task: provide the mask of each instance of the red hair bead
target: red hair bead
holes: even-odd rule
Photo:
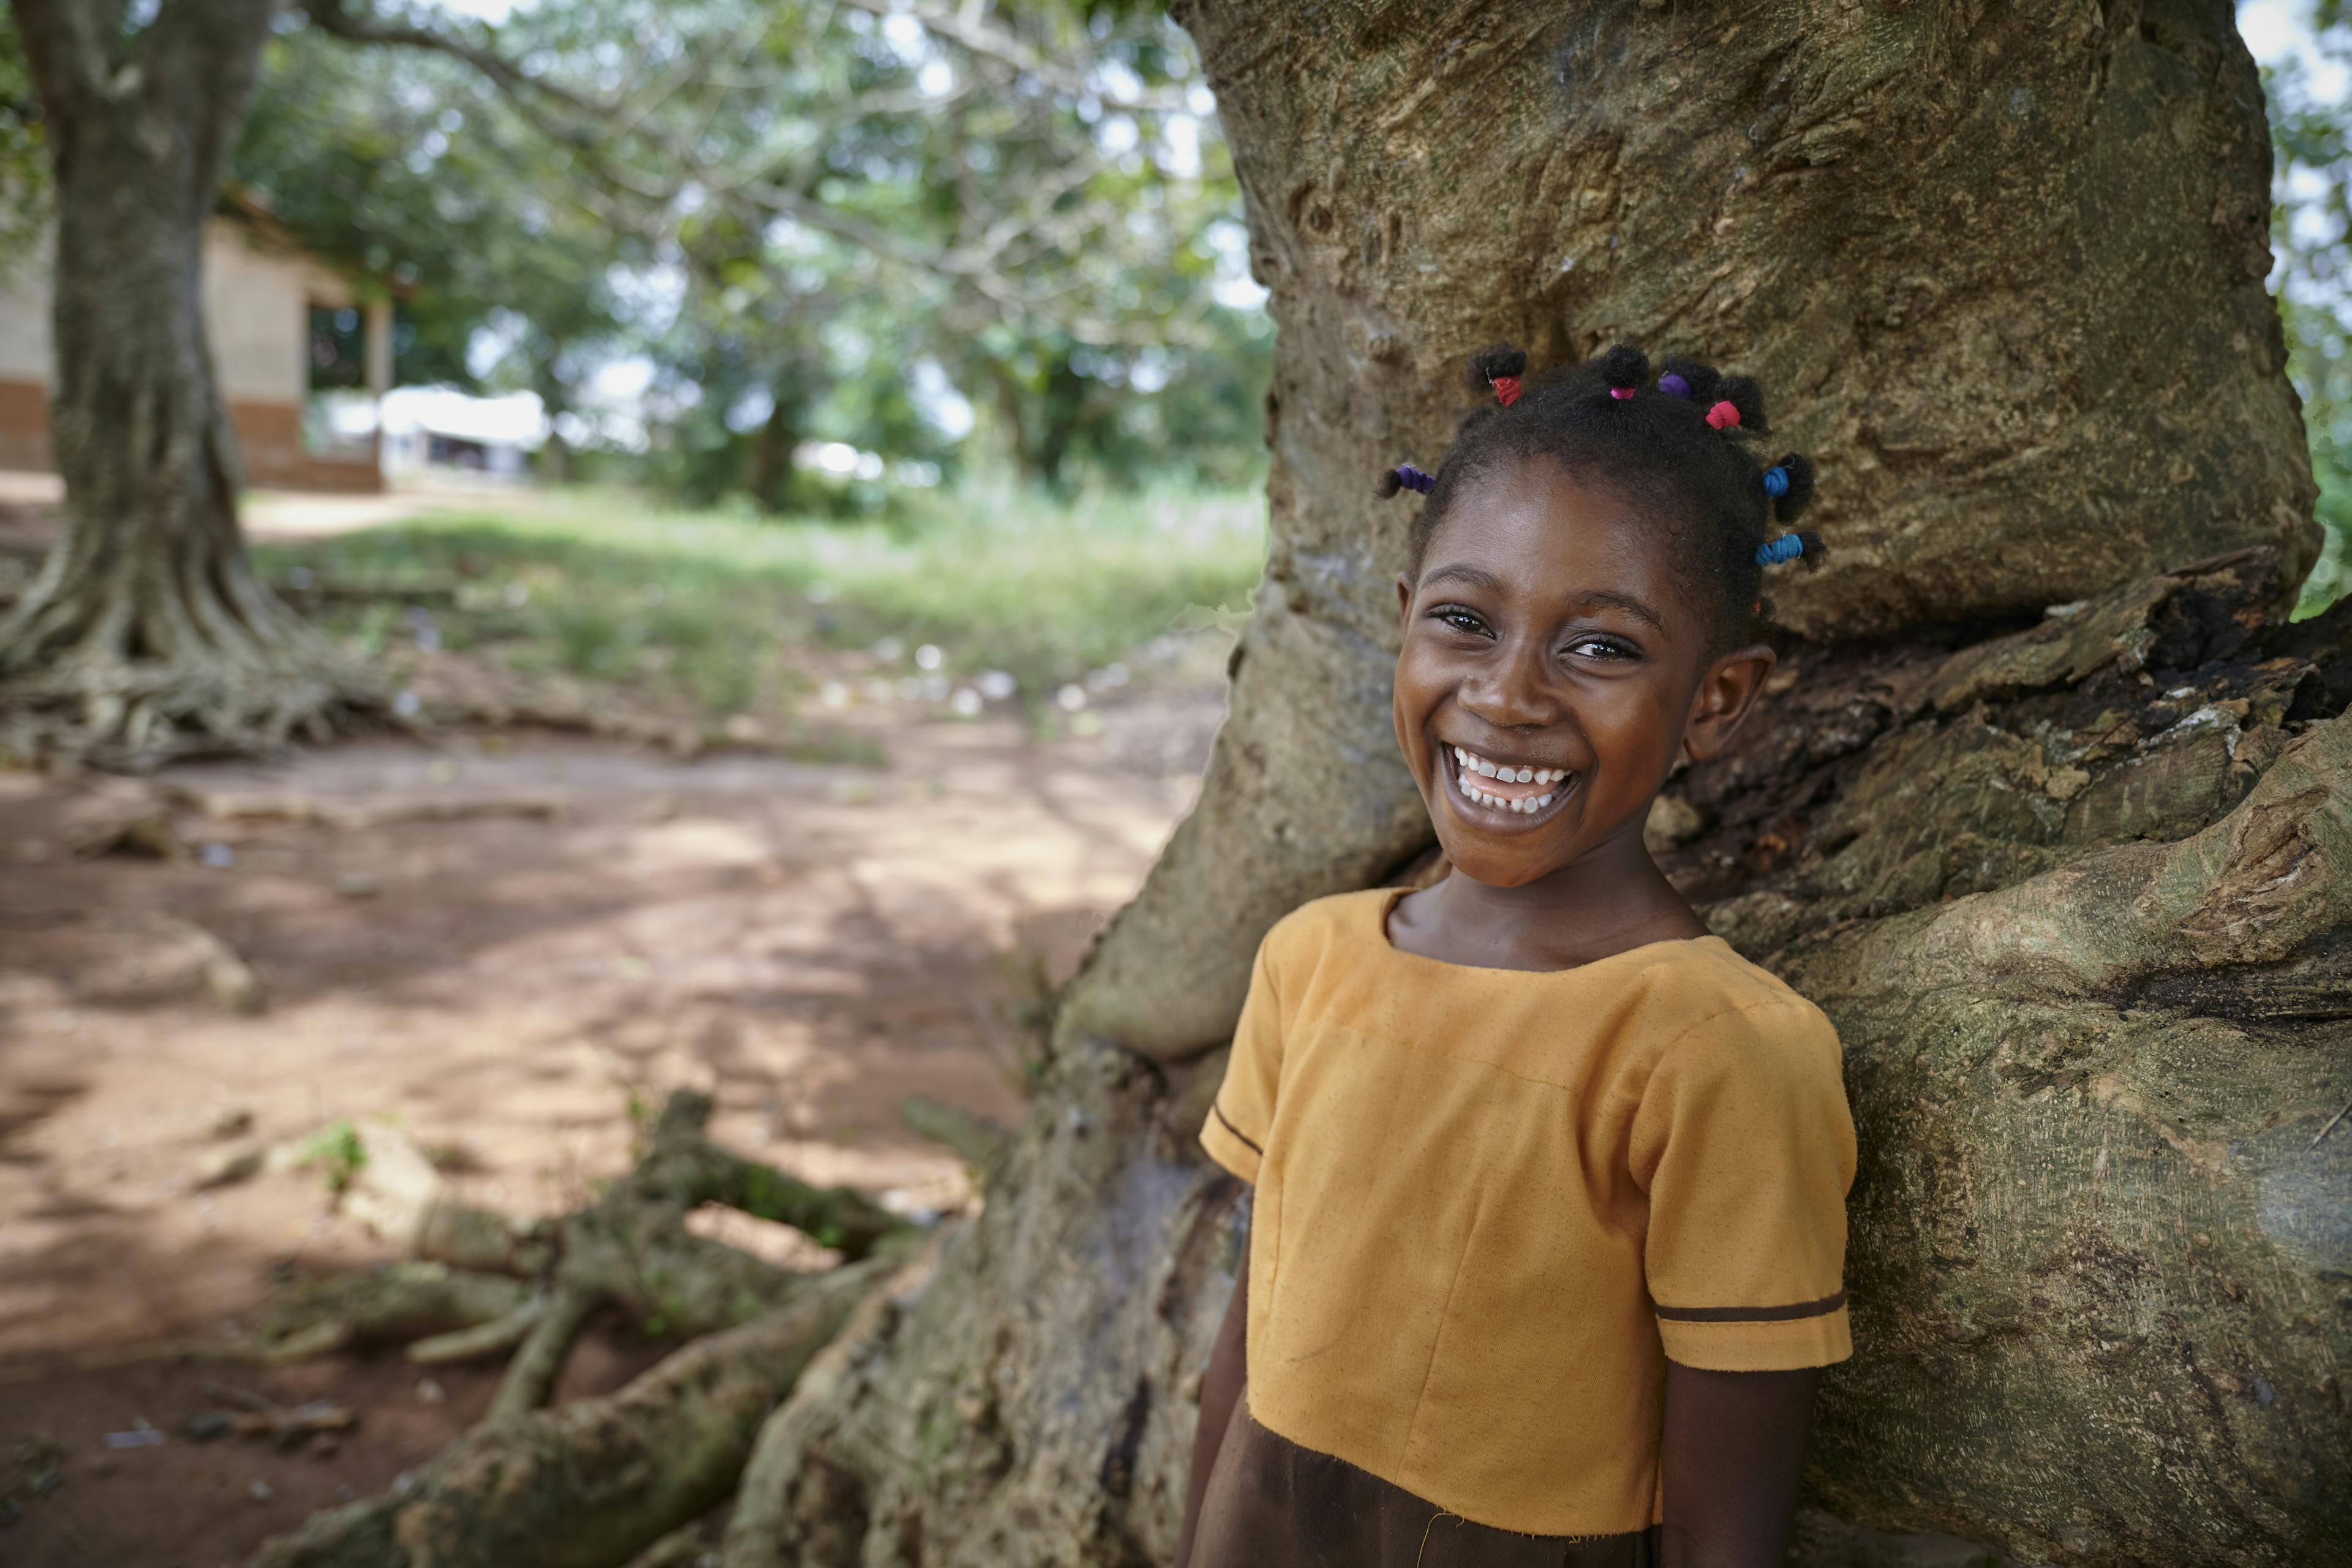
[[[1521,397],[1522,380],[1517,376],[1493,377],[1490,383],[1502,406],[1508,409]]]
[[[1741,422],[1740,413],[1735,404],[1727,400],[1717,402],[1706,414],[1706,422],[1713,427],[1718,430],[1739,426]]]

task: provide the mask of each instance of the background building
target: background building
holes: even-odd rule
[[[259,205],[244,200],[209,224],[202,282],[216,374],[241,445],[247,482],[257,487],[369,492],[383,488],[375,434],[337,435],[305,426],[311,386],[312,310],[353,310],[363,320],[367,389],[380,397],[392,382],[391,300],[380,294],[370,300],[295,245]],[[0,469],[47,470],[53,467],[47,394],[54,367],[48,247],[45,244],[0,278]]]

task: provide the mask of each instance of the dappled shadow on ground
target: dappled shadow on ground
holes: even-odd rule
[[[268,1271],[347,1266],[382,1258],[382,1247],[329,1209],[319,1173],[278,1169],[202,1191],[200,1173],[240,1152],[286,1147],[340,1117],[390,1116],[443,1157],[467,1199],[528,1215],[568,1209],[629,1163],[630,1111],[684,1084],[714,1093],[716,1138],[807,1178],[877,1189],[908,1207],[952,1208],[971,1196],[956,1159],[904,1131],[895,1109],[911,1092],[1005,1121],[1018,1117],[1025,1024],[1043,980],[1071,968],[1097,924],[1133,889],[1187,796],[1180,784],[1105,765],[1099,749],[1033,744],[1007,724],[901,731],[887,770],[826,768],[738,756],[684,765],[551,736],[432,750],[402,742],[359,742],[281,768],[184,768],[166,777],[187,858],[73,857],[51,831],[58,796],[81,785],[0,775],[0,1363],[15,1364],[168,1335],[214,1335],[252,1310]],[[285,801],[431,797],[486,814],[352,827],[236,814],[267,796]],[[252,1016],[227,1011],[205,990],[203,949],[158,938],[194,928],[226,942],[257,976],[267,1005]],[[497,815],[529,795],[538,815]]]
[[[109,786],[0,773],[0,1463],[36,1434],[58,1444],[59,1479],[0,1540],[7,1562],[225,1562],[338,1500],[380,1492],[482,1414],[499,1365],[417,1369],[393,1354],[277,1368],[143,1355],[163,1342],[251,1342],[276,1279],[384,1261],[388,1249],[331,1207],[320,1171],[293,1168],[285,1153],[338,1118],[391,1117],[435,1156],[461,1196],[526,1216],[573,1208],[630,1163],[631,1113],[688,1084],[714,1094],[716,1139],[807,1179],[873,1188],[906,1209],[952,1209],[972,1199],[960,1162],[905,1131],[896,1109],[911,1093],[1013,1121],[1038,1000],[1137,882],[1190,795],[1190,781],[1110,741],[1037,745],[1010,723],[897,730],[887,769],[827,767],[733,755],[684,764],[571,737],[352,742],[278,767],[182,767],[158,782],[182,858],[88,850],[73,813]],[[220,1402],[215,1384],[354,1409],[357,1430],[295,1452],[235,1440],[196,1445],[177,1425]],[[593,1335],[566,1374],[566,1398],[616,1388],[664,1349],[617,1321]],[[259,1012],[225,1007],[208,968],[226,951],[259,981]],[[1217,699],[1167,709],[1204,743]],[[160,1445],[110,1450],[105,1438],[147,1421],[164,1432]],[[206,1173],[276,1151],[257,1174],[207,1186]],[[1165,750],[1166,713],[1136,721]]]
[[[242,1561],[265,1537],[292,1530],[312,1512],[386,1490],[487,1412],[499,1373],[496,1363],[418,1369],[392,1352],[268,1368],[149,1361],[0,1384],[0,1462],[14,1464],[24,1435],[42,1433],[58,1443],[56,1481],[39,1496],[25,1498],[19,1521],[0,1534],[0,1562],[33,1568],[100,1563],[108,1568],[206,1568]],[[226,1390],[258,1394],[289,1409],[313,1400],[331,1400],[357,1418],[352,1430],[290,1447],[251,1437],[191,1441],[184,1425],[192,1417],[224,1407]],[[568,1366],[559,1397],[575,1399],[616,1389],[670,1348],[619,1323],[605,1322],[584,1337]],[[105,1435],[135,1432],[143,1421],[163,1436],[154,1446],[110,1449]]]

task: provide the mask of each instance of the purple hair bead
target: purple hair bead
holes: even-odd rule
[[[1677,374],[1669,372],[1660,376],[1657,384],[1660,391],[1680,398],[1688,398],[1691,395],[1691,388],[1686,379]]]
[[[1434,477],[1421,470],[1410,463],[1401,465],[1394,470],[1402,487],[1426,495],[1433,489],[1435,482]]]

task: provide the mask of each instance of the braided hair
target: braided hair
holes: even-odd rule
[[[1740,642],[1766,608],[1759,591],[1764,568],[1791,561],[1814,570],[1826,552],[1817,533],[1771,531],[1795,522],[1813,497],[1814,471],[1809,458],[1789,452],[1765,464],[1755,444],[1769,432],[1761,390],[1750,376],[1727,375],[1693,359],[1667,356],[1653,383],[1648,357],[1632,345],[1617,344],[1592,359],[1526,383],[1526,353],[1503,343],[1471,356],[1471,385],[1495,400],[1464,420],[1451,450],[1433,476],[1405,463],[1382,474],[1376,492],[1385,498],[1409,489],[1428,497],[1408,536],[1412,568],[1416,575],[1437,528],[1472,479],[1501,461],[1549,458],[1577,477],[1601,482],[1656,509],[1674,531],[1676,559],[1707,599],[1718,647]]]

